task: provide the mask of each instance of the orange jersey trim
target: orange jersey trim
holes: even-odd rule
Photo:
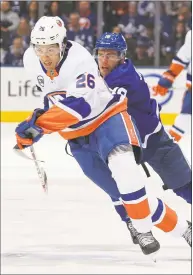
[[[47,97],[50,97],[56,95],[62,95],[60,94],[66,95],[66,92],[64,91],[57,91],[59,92],[54,92],[47,95]]]
[[[171,232],[176,226],[178,219],[176,212],[170,208],[165,204],[164,205],[166,209],[166,212],[161,222],[160,223],[155,225],[157,227],[163,231],[166,232]]]
[[[53,78],[59,75],[57,71],[55,70],[50,70],[52,71],[47,71],[46,74],[49,78],[50,77],[51,80],[55,79]]]
[[[147,218],[150,214],[150,210],[149,206],[148,199],[146,199],[138,203],[134,204],[127,204],[123,202],[124,206],[129,217],[133,219],[142,219]]]
[[[71,125],[75,124],[79,122],[79,119],[68,112],[60,108],[55,105],[54,104],[51,108],[37,119],[35,124],[43,129],[45,135],[53,132],[59,131]]]
[[[92,122],[92,123],[85,127],[80,129],[74,129],[73,131],[67,132],[60,131],[59,133],[63,138],[68,140],[71,139],[77,138],[77,137],[89,135],[91,133],[97,128],[104,122],[111,117],[117,114],[117,113],[121,113],[123,111],[127,110],[127,99],[124,99],[124,101],[117,105],[112,107],[106,112],[97,119]]]
[[[175,76],[179,75],[184,68],[184,66],[180,64],[172,63],[169,68],[169,70],[171,70]]]
[[[136,146],[140,147],[140,144],[135,130],[134,125],[129,114],[125,111],[126,112],[122,112],[121,114],[125,123],[125,125],[129,138],[131,144]]]

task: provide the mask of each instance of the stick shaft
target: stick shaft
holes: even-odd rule
[[[38,175],[43,188],[46,193],[48,191],[47,176],[43,168],[43,167],[40,166],[37,160],[34,147],[32,146],[34,145],[30,146],[30,148],[31,154],[35,164]]]

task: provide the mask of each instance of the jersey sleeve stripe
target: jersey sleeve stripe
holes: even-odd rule
[[[66,129],[63,129],[61,132],[60,130],[60,135],[65,139],[71,139],[76,138],[80,136],[85,136],[91,133],[105,121],[112,116],[123,111],[127,109],[127,99],[125,99],[125,100],[118,104],[114,106],[109,107],[103,114],[92,121],[90,121],[88,125],[82,125],[81,128],[77,129],[70,128]]]
[[[78,98],[74,97],[67,97],[69,98],[64,97],[59,98],[60,95],[58,94],[53,95],[55,96],[50,96],[49,99],[50,101],[54,102],[55,105],[64,110],[70,113],[75,116],[81,121],[81,120],[89,115],[91,111],[91,108],[88,102],[87,103],[83,97]]]
[[[175,77],[180,74],[183,69],[184,69],[184,65],[182,64],[172,63],[169,68],[169,72],[170,70],[175,76]]]
[[[67,106],[66,105],[61,103],[62,102],[55,102],[55,105],[64,111],[72,115],[78,119],[79,122],[80,120],[81,122],[82,118],[81,114],[77,112],[71,108]]]
[[[51,108],[36,120],[36,125],[42,128],[43,129],[45,134],[46,134],[58,131],[78,122],[79,120],[79,118],[71,113],[70,113],[64,109],[61,108],[55,105],[54,104]]]
[[[190,62],[186,62],[182,60],[182,59],[177,56],[175,56],[172,61],[172,63],[177,63],[183,65],[184,67],[188,65],[189,63]]]

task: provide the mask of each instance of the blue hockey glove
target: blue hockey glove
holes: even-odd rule
[[[29,118],[18,125],[15,130],[16,134],[17,144],[20,150],[21,150],[31,145],[39,140],[43,135],[43,129],[35,125],[36,119],[45,112],[43,109],[38,109],[40,108],[36,109],[35,109],[31,116]]]

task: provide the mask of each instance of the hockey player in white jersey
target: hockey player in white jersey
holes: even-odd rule
[[[162,77],[159,81],[157,86],[154,89],[155,93],[163,96],[167,93],[169,88],[171,88],[173,83],[178,75],[186,68],[187,70],[187,76],[186,85],[187,89],[184,95],[182,105],[181,112],[176,118],[174,123],[169,131],[171,135],[175,138],[176,141],[179,141],[185,133],[191,134],[191,125],[192,103],[192,76],[191,65],[192,67],[191,60],[192,56],[191,52],[192,44],[192,32],[193,31],[189,30],[186,35],[184,44],[179,50],[176,55],[173,59],[171,64],[168,70],[164,73]]]
[[[83,171],[88,161],[93,161],[96,165],[101,163],[106,164],[102,167],[105,175],[104,186],[98,185],[102,188],[111,196],[111,188],[116,189],[112,193],[118,195],[123,202],[125,209],[139,233],[138,237],[142,244],[142,251],[146,254],[153,253],[159,249],[159,244],[153,236],[146,235],[143,239],[143,234],[150,232],[153,226],[151,217],[158,207],[158,199],[147,194],[144,182],[144,175],[141,170],[139,165],[141,160],[141,141],[136,126],[127,112],[127,98],[121,99],[120,95],[114,96],[109,92],[108,88],[99,74],[97,65],[89,52],[80,45],[66,39],[66,30],[60,17],[48,17],[44,16],[38,20],[31,34],[31,40],[32,46],[25,52],[24,59],[24,65],[31,75],[36,81],[37,85],[44,95],[44,109],[35,109],[31,116],[17,126],[16,130],[16,137],[18,146],[21,150],[31,145],[36,142],[46,134],[57,132],[66,140],[74,141],[81,150],[85,152],[85,158],[80,161],[77,159]],[[158,221],[160,229],[164,230],[166,221],[171,223],[170,228],[177,234],[181,235],[187,228],[187,223],[182,219],[178,219],[175,212],[167,206],[167,211],[162,215],[162,219]],[[128,178],[128,170],[132,171],[132,177]],[[105,184],[110,182],[110,186]]]

